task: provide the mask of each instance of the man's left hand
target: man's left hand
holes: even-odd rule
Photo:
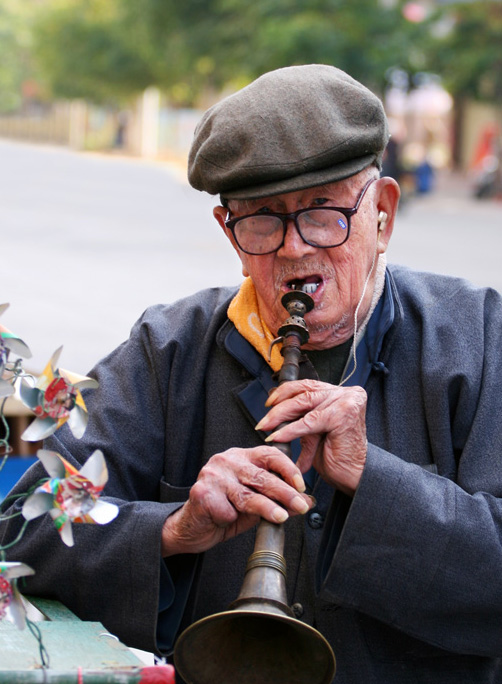
[[[360,387],[341,387],[313,380],[290,381],[273,390],[265,404],[271,409],[256,427],[260,430],[277,430],[267,437],[267,442],[288,442],[301,437],[302,450],[297,465],[304,474],[313,465],[325,481],[348,494],[353,495],[359,483],[366,460],[367,448],[366,425],[365,420],[367,397],[365,390]],[[281,423],[288,423],[278,429]]]

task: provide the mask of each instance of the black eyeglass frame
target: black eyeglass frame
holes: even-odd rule
[[[231,231],[237,245],[241,251],[248,254],[258,256],[262,256],[276,252],[283,246],[287,231],[287,222],[292,219],[297,231],[303,241],[311,246],[322,249],[327,249],[337,247],[342,245],[349,239],[351,224],[351,217],[356,214],[359,208],[367,190],[377,179],[373,178],[366,182],[361,191],[357,199],[356,203],[353,208],[337,207],[315,207],[303,208],[291,213],[286,214],[273,212],[261,213],[254,213],[238,217],[230,218],[230,209],[224,224]],[[241,246],[235,234],[235,225],[242,220],[254,217],[263,217],[276,217],[282,221],[283,231],[283,237],[281,242],[276,249],[258,253],[249,251]],[[332,245],[321,246],[313,242],[306,239],[302,234],[297,220],[299,215],[318,210],[335,211],[344,215],[347,220],[347,230],[343,241]]]

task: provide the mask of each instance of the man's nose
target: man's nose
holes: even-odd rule
[[[298,259],[315,252],[317,248],[310,245],[304,241],[300,234],[295,221],[291,218],[288,218],[286,225],[286,232],[283,244],[277,253],[279,256],[290,259]]]

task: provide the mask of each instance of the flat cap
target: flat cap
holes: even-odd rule
[[[361,171],[374,162],[381,168],[382,156],[389,137],[387,121],[382,103],[370,90],[341,70],[329,65],[304,65],[279,69],[265,74],[247,86],[208,109],[197,126],[188,161],[188,180],[194,188],[229,199],[249,199],[290,192],[344,179]]]

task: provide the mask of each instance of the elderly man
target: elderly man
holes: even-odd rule
[[[474,289],[464,281],[386,265],[385,253],[394,225],[399,193],[395,180],[378,176],[388,136],[383,106],[371,92],[335,67],[310,65],[272,71],[210,109],[197,127],[189,162],[189,180],[195,188],[221,196],[213,214],[241,259],[245,280],[239,290],[211,289],[169,306],[151,307],[134,327],[130,339],[94,368],[101,388],[85,395],[91,418],[85,437],[77,442],[64,427],[48,445],[73,463],[83,463],[96,447],[104,452],[111,475],[105,493],[120,505],[120,515],[107,526],[77,526],[73,550],[60,544],[50,519],[32,523],[10,555],[37,568],[27,584],[29,592],[56,597],[85,619],[99,619],[128,644],[169,654],[179,632],[199,618],[226,608],[239,592],[257,521],[285,522],[288,599],[299,619],[319,630],[331,644],[337,656],[336,684],[373,684],[502,682],[502,507],[500,353],[502,346],[502,305],[496,292]],[[281,358],[276,346],[269,362],[269,347],[285,317],[280,296],[298,288],[310,294],[316,307],[305,316],[310,335],[298,380],[276,387]],[[36,466],[16,488],[20,493],[45,473]],[[270,442],[293,442],[293,461]],[[3,540],[14,539],[19,523],[7,524]]]

